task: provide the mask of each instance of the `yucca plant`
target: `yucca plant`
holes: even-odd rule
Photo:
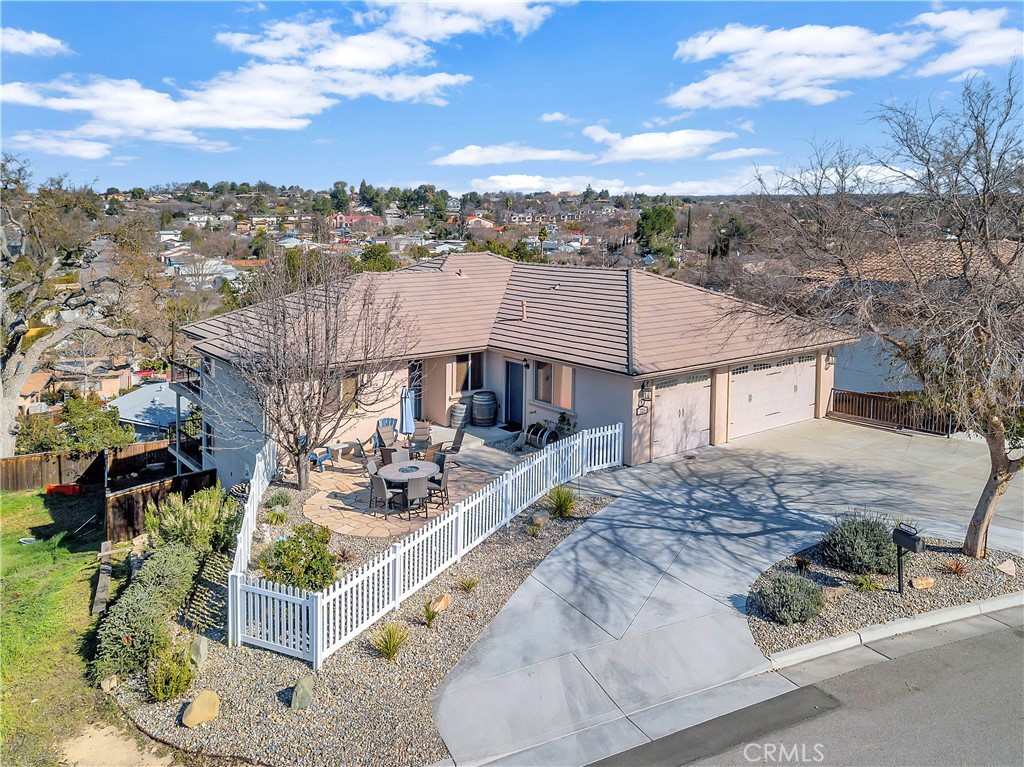
[[[393,661],[409,638],[409,630],[406,625],[388,621],[370,641],[373,647],[387,660]]]
[[[473,576],[465,576],[459,579],[458,584],[464,592],[469,593],[475,589],[479,583],[479,577]]]
[[[283,525],[287,520],[287,512],[282,508],[276,507],[267,512],[267,522],[271,525]]]
[[[433,624],[440,612],[432,607],[430,598],[424,602],[423,611],[422,613],[424,622],[427,628],[432,628]]]
[[[554,488],[547,493],[546,500],[547,506],[552,516],[562,518],[571,516],[575,509],[576,495],[572,488],[566,485],[562,485]]]

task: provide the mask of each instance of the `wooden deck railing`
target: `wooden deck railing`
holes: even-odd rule
[[[913,398],[913,393],[864,393],[833,388],[829,402],[828,415],[848,420],[860,421],[900,429],[904,429],[945,436],[949,436],[955,429],[956,425],[951,416]]]

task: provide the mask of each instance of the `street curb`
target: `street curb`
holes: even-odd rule
[[[899,619],[813,642],[766,656],[775,671],[812,660],[860,645],[864,645],[900,634],[944,624],[1013,607],[1024,606],[1024,591],[1018,591],[963,605],[938,609],[912,617]]]

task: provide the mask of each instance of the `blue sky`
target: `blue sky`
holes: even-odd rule
[[[175,181],[259,180],[324,189],[337,180],[401,186],[429,183],[455,191],[599,188],[686,194],[729,194],[748,189],[754,165],[784,167],[806,156],[808,140],[841,138],[856,144],[877,144],[880,129],[869,117],[881,102],[954,101],[966,74],[1002,80],[1023,47],[1021,3],[701,3],[695,2],[203,3],[27,3],[3,2],[2,135],[4,150],[28,157],[40,178],[60,172],[103,189]]]

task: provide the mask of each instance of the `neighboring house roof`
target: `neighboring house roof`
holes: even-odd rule
[[[174,424],[176,413],[176,396],[166,382],[146,384],[131,392],[111,400],[108,405],[118,407],[119,420],[126,423],[166,428]],[[185,416],[190,411],[192,405],[186,398],[182,398],[182,411]]]
[[[30,398],[36,396],[47,388],[46,387],[53,381],[53,375],[51,371],[47,370],[36,370],[28,375],[22,387],[20,394],[20,398]]]
[[[494,348],[521,355],[633,375],[648,375],[700,368],[719,363],[787,353],[857,340],[849,336],[808,322],[759,317],[738,299],[638,270],[585,268],[518,262],[489,253],[456,253],[424,260],[406,268],[386,273],[362,273],[339,289],[339,303],[361,285],[372,284],[381,300],[398,294],[401,307],[413,325],[413,343],[406,356],[414,358]],[[184,327],[183,331],[197,340],[196,351],[230,360],[247,325],[261,321],[259,307],[249,307]]]
[[[971,242],[959,242],[955,238],[902,244],[889,250],[869,253],[859,259],[851,259],[845,268],[839,266],[818,268],[804,272],[805,277],[826,282],[843,278],[849,273],[861,279],[875,282],[894,283],[962,278],[966,276],[991,275],[996,272],[991,257],[993,253],[1008,269],[1013,262],[1019,263],[1024,257],[1021,244],[1007,241],[991,242],[991,249],[977,247]]]

